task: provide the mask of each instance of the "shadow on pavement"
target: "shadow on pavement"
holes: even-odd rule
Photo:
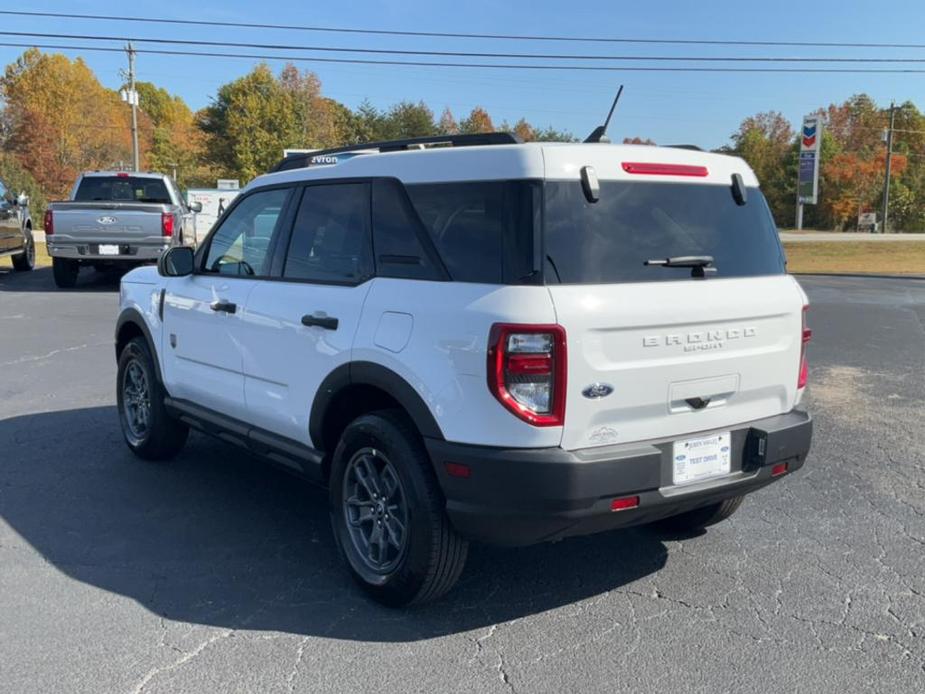
[[[114,406],[18,416],[0,421],[0,516],[51,565],[75,580],[131,598],[168,619],[236,629],[259,629],[364,641],[412,641],[465,631],[551,609],[612,590],[659,570],[666,561],[666,547],[649,532],[629,530],[520,549],[473,546],[461,582],[449,595],[432,605],[405,611],[386,610],[362,596],[336,556],[330,533],[325,494],[224,443],[194,433],[180,458],[169,464],[148,464],[133,458],[122,441]]]
[[[16,272],[8,267],[0,267],[0,292],[51,292],[76,293],[93,291],[102,292],[118,291],[121,277],[125,272],[99,272],[91,268],[82,268],[78,276],[77,283],[73,289],[61,289],[56,287],[50,267],[41,267],[29,272]]]

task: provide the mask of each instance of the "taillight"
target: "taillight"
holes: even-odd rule
[[[174,231],[174,218],[173,214],[164,212],[166,213],[162,213],[162,235],[166,237],[172,236]]]
[[[491,329],[488,352],[488,378],[490,391],[506,408],[521,419],[535,426],[562,426],[565,413],[567,360],[565,329],[558,325],[538,325],[494,324]]]
[[[804,304],[802,312],[801,347],[798,383],[798,390],[806,387],[808,379],[808,371],[807,346],[810,341],[812,336],[812,332],[807,326],[807,315],[809,306]]]
[[[44,214],[44,218],[43,229],[46,236],[53,235],[54,233],[53,214],[52,210],[46,210]]]

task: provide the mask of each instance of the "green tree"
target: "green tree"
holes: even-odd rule
[[[267,64],[259,64],[249,74],[221,87],[213,103],[200,113],[200,126],[206,135],[205,157],[225,175],[247,181],[267,171],[280,160],[284,149],[304,146],[302,125],[299,121],[291,88],[287,89],[273,74]]]
[[[391,107],[384,119],[384,131],[385,139],[397,139],[437,135],[438,130],[434,120],[433,112],[421,101],[415,103],[404,101]]]

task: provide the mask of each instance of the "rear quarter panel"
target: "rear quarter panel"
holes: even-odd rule
[[[489,334],[493,323],[555,323],[555,315],[545,287],[501,286],[456,282],[435,282],[376,278],[366,301],[352,356],[353,361],[371,361],[390,369],[412,386],[427,404],[447,441],[490,446],[530,447],[558,446],[561,439],[561,427],[534,427],[518,419],[501,405],[490,392],[487,383],[487,354]]]

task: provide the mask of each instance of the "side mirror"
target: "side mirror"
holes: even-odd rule
[[[197,201],[198,202],[193,202],[189,204],[189,208],[192,212],[196,213],[200,213],[202,210],[202,203]]]
[[[17,198],[17,204],[22,207],[27,207],[29,203],[29,197],[22,191]]]
[[[194,253],[192,248],[185,246],[177,246],[169,249],[160,256],[157,264],[158,272],[161,276],[170,277],[179,277],[192,275],[194,267]]]

